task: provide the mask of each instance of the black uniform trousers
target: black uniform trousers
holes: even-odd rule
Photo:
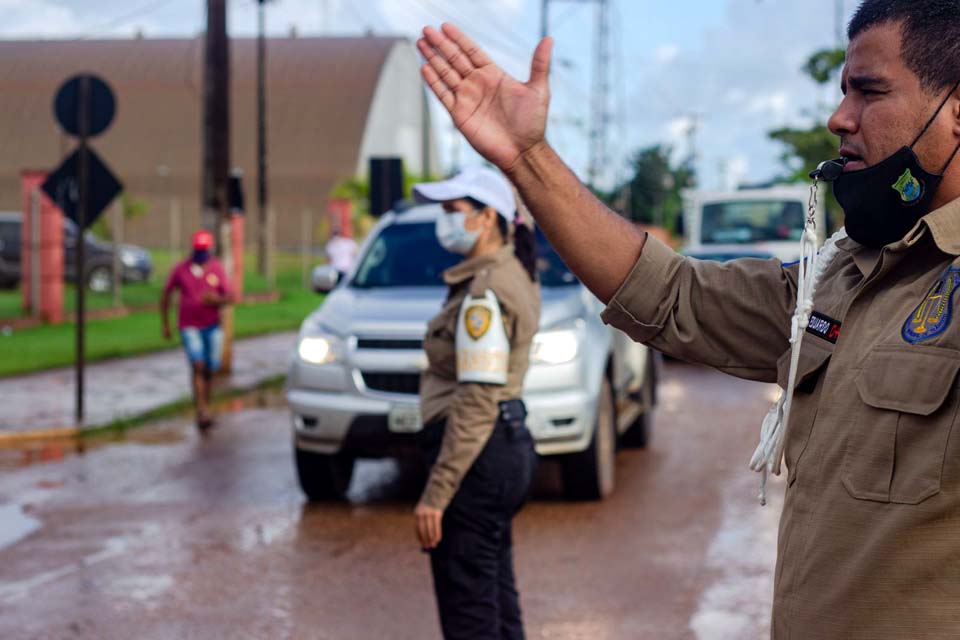
[[[522,506],[529,491],[537,460],[532,438],[524,423],[526,413],[520,400],[501,402],[501,412],[491,436],[466,476],[443,516],[441,543],[431,553],[431,565],[442,630],[445,640],[515,640],[524,638],[519,598],[515,584],[512,556],[512,519]],[[443,437],[443,421],[425,426],[422,441],[428,463],[432,465],[438,457]]]

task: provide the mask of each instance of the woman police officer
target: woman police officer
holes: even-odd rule
[[[514,197],[510,185],[500,174],[488,168],[472,168],[446,181],[415,185],[414,194],[419,201],[443,202],[444,212],[437,221],[437,238],[447,250],[465,255],[465,259],[442,274],[450,289],[442,310],[428,325],[424,346],[429,363],[420,387],[424,452],[432,466],[427,484],[415,511],[417,536],[423,549],[428,550],[444,638],[524,638],[521,615],[513,571],[511,522],[528,492],[537,460],[532,439],[524,423],[526,412],[520,397],[531,345],[539,320],[540,294],[536,278],[535,240],[531,229],[518,223]]]

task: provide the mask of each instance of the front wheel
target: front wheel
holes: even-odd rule
[[[96,266],[89,271],[87,277],[87,283],[90,290],[100,293],[106,292],[111,290],[113,286],[112,270],[106,266]]]
[[[564,492],[568,499],[577,500],[598,500],[604,498],[614,491],[615,483],[616,429],[614,400],[609,380],[605,377],[601,386],[593,435],[589,446],[583,451],[565,456],[562,462],[562,471]]]
[[[349,487],[355,462],[353,458],[340,454],[320,454],[299,449],[295,449],[295,459],[299,481],[302,490],[309,502],[335,501],[343,499]]]
[[[644,375],[643,385],[639,393],[642,412],[623,435],[621,439],[621,444],[626,447],[633,448],[645,448],[649,445],[653,428],[653,413],[656,402],[656,387],[657,379],[653,353],[649,352]]]

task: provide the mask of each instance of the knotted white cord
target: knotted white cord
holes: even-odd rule
[[[825,244],[818,254],[815,217],[817,181],[812,185],[810,203],[801,240],[800,260],[798,266],[797,303],[791,322],[791,357],[787,388],[781,391],[779,397],[763,419],[760,441],[750,462],[750,469],[761,472],[760,505],[766,505],[766,485],[768,474],[779,475],[797,375],[802,340],[812,312],[815,290],[825,271],[837,253],[836,243],[847,235],[842,227]]]

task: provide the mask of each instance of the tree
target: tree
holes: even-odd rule
[[[789,182],[809,182],[809,172],[823,160],[836,157],[839,144],[836,136],[830,132],[825,123],[829,115],[828,109],[821,108],[813,114],[819,123],[807,128],[797,128],[785,127],[768,132],[770,138],[781,143],[784,147],[781,158],[788,172],[780,179]],[[825,85],[835,80],[844,63],[845,53],[844,49],[828,49],[815,52],[809,58],[802,68],[816,84]],[[826,204],[828,218],[833,229],[842,226],[842,211],[833,196],[832,190],[826,189],[827,197]]]
[[[377,221],[370,214],[370,191],[369,176],[348,178],[335,186],[331,192],[331,197],[350,200],[352,204],[352,221],[354,233],[359,237],[364,237]],[[429,182],[439,180],[438,176],[428,175],[418,175],[404,171],[403,178],[403,185],[404,197],[408,199],[412,198],[412,188],[414,184],[421,182]]]
[[[620,211],[625,217],[636,222],[661,226],[673,231],[677,230],[677,223],[682,210],[682,190],[693,185],[694,173],[687,163],[675,164],[671,161],[672,149],[668,146],[658,144],[636,151],[630,161],[632,178],[616,188],[604,198],[612,207]]]

